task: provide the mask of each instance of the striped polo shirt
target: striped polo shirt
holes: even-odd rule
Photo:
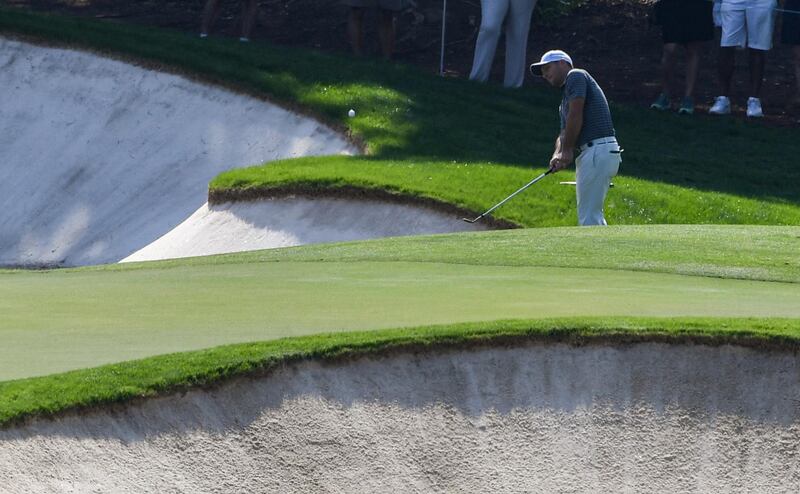
[[[576,145],[578,147],[595,139],[616,136],[607,100],[601,88],[587,71],[580,69],[572,69],[568,74],[563,87],[564,91],[562,100],[559,110],[561,122],[561,131],[565,129],[569,107],[569,103],[572,99],[581,97],[585,99],[583,119],[583,124]]]

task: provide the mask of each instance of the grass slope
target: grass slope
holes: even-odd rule
[[[378,354],[393,350],[496,344],[516,344],[525,340],[586,344],[594,341],[624,343],[640,341],[693,342],[714,344],[727,343],[785,348],[796,351],[800,342],[797,321],[768,320],[690,319],[627,319],[619,318],[588,320],[574,319],[526,321],[499,321],[378,331],[341,333],[227,346],[201,351],[168,355],[37,378],[0,382],[0,428],[7,427],[31,417],[50,415],[178,391],[191,387],[210,385],[238,376],[263,374],[281,365],[305,359],[331,360]]]
[[[27,35],[160,64],[296,107],[350,132],[365,144],[370,156],[359,158],[319,158],[287,162],[226,173],[210,184],[213,193],[243,189],[265,193],[288,186],[318,192],[347,185],[391,191],[403,196],[431,198],[481,213],[537,174],[548,161],[558,129],[557,113],[558,91],[539,86],[516,90],[436,77],[405,66],[257,44],[246,45],[228,40],[200,40],[188,35],[132,26],[36,15],[0,8],[0,33]],[[682,118],[614,104],[613,112],[620,141],[627,148],[621,174],[608,205],[610,221],[623,224],[669,223],[800,224],[800,196],[793,184],[800,180],[800,169],[792,164],[800,149],[791,129],[769,129],[753,123],[728,119]],[[562,173],[499,210],[497,217],[526,226],[575,225],[574,191],[555,182],[574,178],[571,173]],[[355,119],[345,117],[349,107],[357,110]]]
[[[767,281],[800,282],[800,227],[692,225],[651,225],[647,226],[613,226],[606,228],[574,228],[564,227],[392,238],[334,244],[325,244],[128,265],[113,265],[90,267],[81,270],[113,271],[161,267],[292,261],[335,261],[340,262],[385,261],[429,262],[483,265],[594,268],[653,272]]]

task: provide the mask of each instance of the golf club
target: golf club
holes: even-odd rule
[[[505,203],[518,194],[543,178],[547,175],[555,171],[551,168],[534,179],[510,195],[502,201],[495,205],[491,208],[479,216],[473,219],[462,218],[463,221],[470,223],[474,223],[478,221]]]

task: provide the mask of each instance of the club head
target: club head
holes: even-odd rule
[[[470,223],[474,223],[480,219],[480,217],[473,219],[466,218],[462,218],[463,221]]]

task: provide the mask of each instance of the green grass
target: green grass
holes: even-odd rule
[[[640,271],[763,281],[800,282],[800,227],[692,225],[650,225],[646,226],[613,226],[606,228],[575,228],[563,227],[392,238],[334,244],[324,244],[146,263],[89,267],[80,270],[107,271],[246,263],[299,261],[331,261],[342,262],[387,261],[450,263],[489,266],[521,266],[595,268],[617,270]]]
[[[25,35],[142,60],[236,88],[302,110],[350,133],[365,144],[369,157],[311,158],[228,172],[210,184],[213,192],[299,188],[319,193],[347,185],[393,192],[411,198],[423,197],[457,206],[480,213],[538,174],[548,161],[558,128],[557,111],[559,92],[540,84],[517,91],[455,79],[443,79],[406,66],[258,44],[247,45],[224,39],[199,40],[195,36],[132,26],[27,14],[0,8],[0,32]],[[800,195],[792,184],[800,182],[800,169],[793,164],[800,148],[792,129],[773,129],[734,119],[681,118],[622,105],[612,105],[619,139],[626,150],[620,176],[608,202],[608,217],[612,223],[800,224]],[[570,171],[550,178],[497,211],[497,217],[524,226],[575,225],[574,191],[555,182],[574,178]],[[355,119],[345,117],[349,107],[357,110]]]
[[[657,228],[631,227],[608,228],[609,236],[599,235],[603,229],[558,228],[391,239],[159,262],[52,271],[16,271],[0,274],[0,340],[0,380],[47,374],[166,353],[201,349],[226,344],[345,330],[361,330],[508,319],[625,317],[778,318],[800,320],[800,282],[797,245],[800,228],[665,226]],[[689,246],[704,249],[704,257],[695,260]],[[689,240],[683,248],[670,249],[682,239]],[[743,248],[719,247],[739,243]]]
[[[128,400],[269,369],[283,361],[377,352],[403,345],[465,344],[523,338],[628,340],[637,338],[679,341],[695,338],[797,347],[800,330],[800,232],[798,227],[635,226],[600,229],[555,228],[384,240],[131,265],[56,271],[0,271],[0,396],[0,424],[9,424],[24,417]],[[558,92],[540,86],[514,90],[437,77],[406,66],[219,39],[201,41],[192,35],[119,24],[37,15],[0,7],[0,33],[95,50],[218,83],[301,110],[349,133],[363,144],[369,156],[306,158],[222,174],[210,186],[214,195],[299,190],[320,194],[356,188],[437,202],[480,213],[541,172],[550,154],[557,127]],[[615,124],[626,153],[607,206],[609,220],[616,224],[705,223],[795,225],[800,223],[799,169],[794,163],[800,147],[792,129],[773,129],[734,119],[681,118],[613,104]],[[574,177],[568,172],[547,179],[499,210],[497,217],[524,226],[559,226],[575,224],[574,190],[556,183]],[[353,120],[344,116],[350,107],[358,112]]]
[[[37,378],[0,382],[0,429],[32,416],[46,416],[66,411],[111,404],[216,383],[237,376],[268,372],[284,363],[307,359],[332,359],[378,354],[395,349],[507,343],[518,343],[524,339],[543,339],[549,342],[587,343],[594,341],[625,343],[641,341],[732,343],[797,349],[800,337],[797,321],[709,319],[668,319],[581,318],[528,321],[498,321],[363,332],[341,333],[219,347],[207,350],[161,356]]]

